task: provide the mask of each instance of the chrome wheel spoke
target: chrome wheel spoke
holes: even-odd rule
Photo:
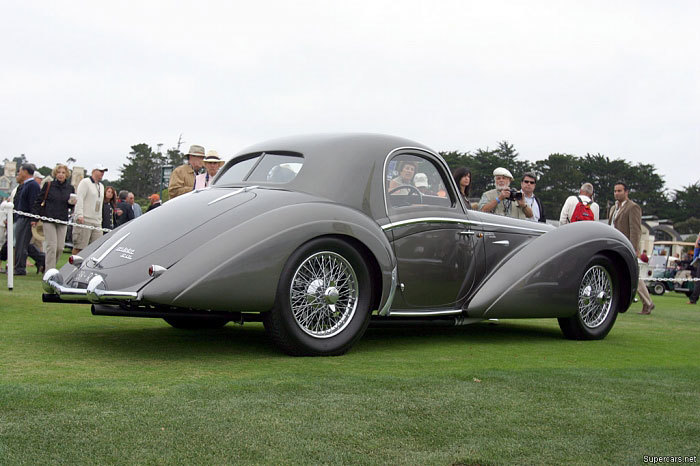
[[[601,325],[607,317],[611,309],[613,288],[612,281],[607,269],[599,265],[594,265],[586,271],[583,278],[579,289],[578,308],[579,315],[583,324],[590,328],[595,328]]]
[[[304,332],[312,336],[320,338],[327,338],[336,335],[342,331],[353,318],[359,296],[357,278],[351,264],[342,256],[334,252],[325,251],[314,254],[303,261],[294,274],[290,288],[290,305],[295,321]]]

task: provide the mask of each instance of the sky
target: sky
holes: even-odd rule
[[[693,1],[412,1],[198,1],[42,2],[29,0],[2,5],[4,37],[0,44],[0,160],[22,154],[38,166],[51,166],[73,156],[86,169],[103,162],[109,169],[107,179],[115,179],[133,144],[175,147],[182,133],[182,151],[197,143],[228,158],[250,144],[285,135],[334,132],[372,132],[404,136],[441,151],[495,148],[503,139],[513,144],[523,160],[542,160],[551,153],[596,154],[654,165],[672,191],[700,181],[700,2]]]

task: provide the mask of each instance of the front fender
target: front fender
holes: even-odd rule
[[[382,298],[379,308],[385,302],[391,291],[391,274],[396,262],[389,243],[380,227],[371,219],[361,212],[344,206],[327,202],[308,202],[280,207],[256,216],[210,239],[185,256],[142,290],[142,295],[145,301],[175,306],[226,311],[263,312],[273,307],[280,274],[289,256],[302,244],[314,238],[327,235],[346,236],[361,242],[371,252],[379,267],[382,279]]]
[[[564,317],[572,316],[578,308],[578,290],[585,268],[592,256],[599,253],[609,255],[617,265],[616,270],[622,293],[621,312],[626,311],[636,290],[637,267],[635,254],[631,244],[620,232],[608,226],[591,222],[579,222],[563,226],[534,239],[525,244],[496,270],[492,274],[475,293],[468,304],[467,311],[470,317],[497,318]]]

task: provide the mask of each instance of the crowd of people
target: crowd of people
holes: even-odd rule
[[[32,164],[24,163],[16,174],[17,186],[6,202],[13,202],[15,210],[53,219],[40,221],[44,239],[36,241],[39,219],[14,213],[15,228],[14,275],[25,276],[28,256],[34,261],[37,273],[56,267],[65,246],[69,217],[74,221],[70,238],[73,244],[72,253],[77,254],[103,235],[104,231],[116,228],[144,214],[140,205],[136,203],[134,193],[126,190],[117,191],[113,186],[104,186],[102,181],[107,168],[101,164],[94,165],[89,176],[81,180],[75,189],[70,182],[70,169],[59,162],[48,177],[42,176]],[[207,188],[225,161],[213,149],[206,153],[201,145],[192,145],[187,155],[187,162],[174,170],[170,180],[169,189],[170,199],[193,190]],[[7,218],[0,218],[0,271],[6,272],[1,266],[7,259],[6,229]],[[159,194],[155,193],[148,197],[150,204],[146,213],[160,206],[162,202]]]
[[[45,179],[32,164],[23,164],[16,175],[18,185],[9,200],[15,202],[15,209],[67,222],[71,213],[76,224],[72,228],[73,254],[77,254],[103,235],[103,230],[112,230],[144,214],[132,192],[124,190],[117,192],[113,186],[105,186],[101,183],[107,168],[100,164],[96,165],[89,176],[80,181],[75,191],[69,180],[71,171],[65,164],[58,164]],[[515,178],[507,168],[499,167],[493,171],[494,188],[483,193],[475,207],[470,201],[472,172],[466,167],[459,167],[453,171],[453,178],[466,207],[498,215],[544,223],[547,219],[543,205],[535,193],[537,178],[534,172],[524,172],[520,178],[520,190],[510,187]],[[32,227],[36,227],[38,221],[31,217],[16,215],[14,275],[26,275],[27,256],[33,258],[38,274],[46,268],[55,268],[64,248],[67,228],[66,224],[49,220],[43,222],[44,241],[43,246],[32,240]],[[186,162],[171,173],[168,189],[170,198],[208,187],[225,161],[213,150],[206,152],[202,145],[191,145],[186,155]],[[629,198],[629,187],[621,181],[614,185],[615,204],[608,214],[608,223],[626,236],[635,247],[638,258],[646,258],[646,250],[641,255],[638,249],[641,237],[641,208]],[[586,181],[580,186],[579,193],[566,198],[559,215],[559,225],[583,221],[599,221],[600,207],[594,201],[594,186]],[[397,175],[389,181],[388,192],[409,195],[411,188],[425,194],[447,197],[445,187],[441,184],[435,193],[430,191],[429,175],[417,171],[417,162],[403,160],[398,166]],[[644,283],[641,279],[638,284],[638,292],[643,302],[642,314],[649,315],[655,306]],[[161,205],[160,194],[152,194],[147,212]],[[7,260],[7,244],[3,244],[0,254],[0,265]],[[700,286],[696,286],[690,303],[697,303]],[[696,259],[700,250],[700,233],[694,250]],[[694,276],[700,276],[700,260],[695,260],[696,269]],[[7,220],[0,219],[0,229],[4,229]],[[0,231],[3,243],[6,235],[4,231]]]
[[[546,216],[541,202],[534,194],[537,178],[533,172],[525,172],[521,178],[520,191],[510,188],[514,178],[508,169],[499,166],[493,172],[494,188],[483,193],[476,207],[481,211],[504,216],[538,222],[546,222]],[[629,198],[630,188],[624,181],[617,181],[614,186],[615,205],[609,211],[607,223],[627,237],[635,248],[636,255],[642,259],[646,258],[646,251],[640,253],[639,248],[641,239],[642,215],[641,207]],[[591,183],[586,182],[581,185],[578,194],[568,197],[562,207],[559,217],[560,226],[579,221],[599,221],[600,209],[593,199],[594,188]],[[472,208],[469,198],[469,187],[471,183],[471,171],[465,167],[459,167],[453,171],[454,180],[468,208]],[[655,307],[644,281],[639,279],[637,291],[643,303],[640,314],[649,315]],[[700,278],[700,260],[697,256],[700,252],[700,234],[697,235],[693,260],[693,277]],[[690,299],[689,304],[696,304],[700,293],[700,285],[696,285]]]

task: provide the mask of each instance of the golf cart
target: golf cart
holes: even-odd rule
[[[656,241],[654,245],[653,251],[648,263],[639,262],[640,278],[644,279],[646,286],[652,294],[662,295],[667,291],[675,291],[690,296],[693,291],[694,282],[688,281],[692,276],[692,269],[687,261],[678,257],[686,257],[688,248],[691,252],[695,243],[675,241]]]

